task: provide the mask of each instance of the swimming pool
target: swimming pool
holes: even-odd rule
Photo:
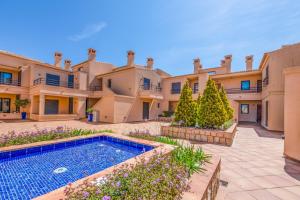
[[[80,139],[53,144],[3,152],[0,152],[0,199],[6,200],[17,199],[30,199],[44,194],[66,185],[70,183],[100,171],[143,153],[152,149],[152,146],[141,144],[108,136],[99,136],[91,138]]]

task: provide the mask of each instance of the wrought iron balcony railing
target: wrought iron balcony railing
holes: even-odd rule
[[[89,89],[89,91],[102,91],[103,90],[102,86],[90,86]]]
[[[173,88],[172,90],[171,88],[171,94],[180,94],[181,93],[181,89],[177,89]]]
[[[250,87],[250,88],[246,90],[246,89],[237,88],[233,88],[225,89],[226,93],[229,94],[245,93],[257,93],[261,92],[261,88],[259,87]]]
[[[43,78],[38,78],[34,80],[33,83],[34,86],[39,85],[47,85],[52,86],[63,87],[77,89],[79,88],[79,85],[74,83],[74,82],[61,81],[52,79],[46,79],[46,80]]]
[[[0,85],[8,85],[17,86],[21,86],[21,82],[19,80],[5,79],[1,79],[0,77]]]
[[[143,84],[145,85],[140,85],[140,89],[143,90],[147,91],[160,92],[162,91],[162,88],[159,86],[151,84]]]
[[[268,85],[269,83],[269,77],[265,77],[263,80],[263,85],[264,87]]]

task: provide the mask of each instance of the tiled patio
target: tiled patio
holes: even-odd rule
[[[217,199],[222,200],[276,200],[280,199],[291,200],[300,200],[300,164],[284,158],[283,155],[283,141],[280,136],[281,133],[272,133],[254,125],[240,125],[233,145],[230,147],[208,144],[201,145],[207,150],[220,155],[222,159],[221,172],[221,184]]]

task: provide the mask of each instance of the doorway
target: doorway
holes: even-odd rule
[[[59,106],[59,100],[52,100],[46,99],[45,102],[45,112],[43,113],[48,114],[58,114]]]
[[[261,122],[262,110],[262,105],[261,104],[257,104],[257,120],[256,118],[257,123],[260,123]]]
[[[149,102],[143,102],[143,117],[144,121],[145,119],[149,119]]]

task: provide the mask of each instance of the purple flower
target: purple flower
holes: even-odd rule
[[[85,198],[85,199],[89,197],[90,193],[89,195],[89,192],[84,191],[83,194],[83,198]]]
[[[101,199],[104,200],[111,200],[111,197],[109,196],[105,196]]]
[[[119,180],[116,184],[117,187],[120,187],[121,186],[121,182]]]
[[[99,194],[100,194],[100,192],[102,191],[98,190],[94,193]]]
[[[124,178],[127,178],[128,177],[128,173],[125,173],[124,176]]]

